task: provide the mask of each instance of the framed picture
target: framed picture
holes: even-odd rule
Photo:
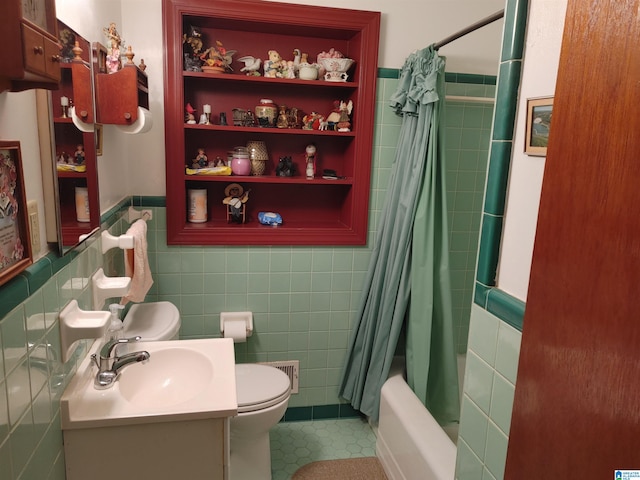
[[[18,141],[0,141],[0,285],[5,283],[29,266],[32,262],[30,234],[28,225],[28,221],[20,145]]]
[[[542,98],[527,99],[527,115],[526,128],[525,153],[529,155],[546,156],[550,129],[553,105],[553,97],[546,97]]]

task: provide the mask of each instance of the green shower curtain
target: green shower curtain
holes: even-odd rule
[[[416,394],[441,424],[457,421],[459,408],[456,361],[453,336],[449,265],[443,130],[439,128],[443,114],[445,61],[432,46],[409,55],[401,71],[399,85],[391,100],[391,107],[403,118],[394,163],[357,315],[348,350],[339,393],[357,409],[377,421],[379,413],[380,390],[388,375],[401,331],[406,324],[407,381]]]

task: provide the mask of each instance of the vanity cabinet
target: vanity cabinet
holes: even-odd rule
[[[100,226],[100,218],[95,141],[92,75],[89,59],[89,42],[76,35],[76,40],[82,50],[80,57],[66,63],[61,63],[61,77],[59,89],[52,92],[52,107],[54,130],[54,135],[62,236],[63,246],[72,246],[78,243],[80,236],[88,233]],[[75,161],[75,153],[81,145],[84,153],[84,168],[78,168]],[[81,129],[72,121],[70,109],[72,105],[83,128]],[[59,29],[67,28],[60,22]],[[68,103],[69,108],[63,107],[63,103]],[[80,208],[82,214],[78,214]]]
[[[66,480],[111,480],[115,478],[164,480],[191,479],[226,480],[228,476],[229,418],[203,418],[196,420],[179,420],[153,423],[71,429],[63,429]]]
[[[57,36],[57,28],[55,10],[55,0],[3,0],[0,5],[0,15],[3,21],[0,31],[0,41],[3,47],[0,51],[0,91],[8,90],[19,91],[34,88],[56,89],[61,78],[60,57],[60,47]]]
[[[174,245],[361,245],[366,243],[375,104],[380,13],[375,12],[246,0],[163,0],[165,63],[165,123],[167,202],[167,244]],[[241,58],[251,56],[265,62],[271,50],[277,51],[285,61],[296,61],[297,52],[308,54],[308,63],[315,63],[317,54],[335,49],[354,61],[346,81],[306,80],[298,78],[272,78],[264,76],[263,66],[259,68],[260,76],[248,75],[241,70],[245,65]],[[244,112],[253,112],[262,99],[271,99],[279,108],[297,109],[300,124],[304,116],[316,112],[326,117],[340,101],[353,104],[349,131],[261,127],[243,121]],[[187,174],[199,149],[204,149],[209,161],[227,161],[230,151],[251,141],[265,142],[269,158],[262,175],[233,175],[229,176]],[[202,33],[203,51],[219,42],[229,51],[234,50],[231,73],[214,73],[185,70],[183,36],[194,28]],[[244,223],[230,222],[227,207],[223,202],[230,183],[237,183],[250,194],[245,206]],[[207,192],[207,219],[203,223],[188,222],[189,191],[193,189]],[[186,104],[193,106],[197,122],[206,104],[211,106],[210,124],[186,123]],[[306,146],[316,145],[315,174],[311,180],[306,178]],[[258,220],[258,212],[275,212],[282,216],[282,224],[277,226],[263,225]],[[294,176],[278,176],[276,170],[280,159],[290,157],[295,169]],[[325,169],[333,170],[338,178],[322,178]],[[226,118],[226,125],[221,122],[222,113]]]

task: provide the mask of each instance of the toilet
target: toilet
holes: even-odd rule
[[[271,458],[269,438],[269,430],[279,422],[284,415],[289,401],[291,387],[288,375],[282,371],[272,366],[259,364],[236,364],[236,385],[238,405],[238,415],[230,419],[230,453],[229,480],[271,480]],[[163,301],[133,305],[123,320],[124,337],[140,336],[142,341],[158,341],[178,339],[181,320],[177,307],[170,302]]]
[[[289,401],[291,385],[287,374],[273,366],[257,364],[236,364],[236,383],[238,406],[238,415],[230,419],[230,480],[271,480],[271,460],[269,430],[281,420],[285,413]]]

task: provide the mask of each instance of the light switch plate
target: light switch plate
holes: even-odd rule
[[[31,245],[32,255],[36,255],[40,250],[40,234],[39,227],[38,208],[36,200],[27,200],[27,209],[29,221],[29,225],[31,238]]]

